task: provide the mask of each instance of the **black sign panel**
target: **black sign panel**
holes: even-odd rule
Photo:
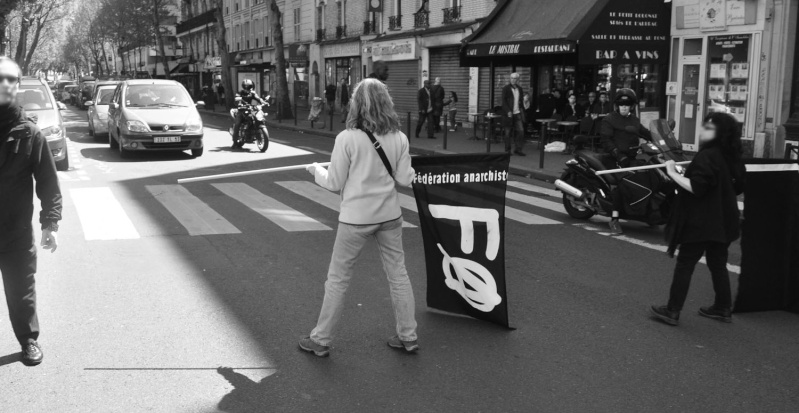
[[[469,44],[466,48],[466,57],[482,57],[515,56],[553,54],[572,53],[576,51],[576,42],[564,39],[553,39],[551,40],[542,40],[507,42],[476,44]]]
[[[671,3],[666,3],[661,0],[610,0],[588,28],[579,43],[578,60],[580,64],[668,63],[670,31]]]
[[[414,157],[412,161],[416,176],[413,186],[423,234],[427,275],[427,303],[430,307],[449,312],[467,315],[508,327],[508,311],[505,279],[504,238],[505,195],[508,175],[509,154],[475,154]]]

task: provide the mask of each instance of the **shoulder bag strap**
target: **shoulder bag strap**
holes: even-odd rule
[[[393,169],[389,161],[385,152],[379,143],[371,132],[365,129],[360,129],[366,133],[370,140],[373,146],[377,152],[380,158],[387,170],[389,174],[393,180]]]

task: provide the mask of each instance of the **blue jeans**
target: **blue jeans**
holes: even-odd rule
[[[381,255],[384,270],[388,279],[396,323],[396,333],[402,341],[416,340],[415,302],[411,284],[406,270],[402,242],[402,217],[382,224],[370,225],[361,225],[339,224],[325,287],[325,296],[317,324],[310,336],[313,341],[321,345],[328,346],[332,339],[332,334],[343,310],[345,294],[352,276],[352,269],[367,241],[371,238],[375,240]]]

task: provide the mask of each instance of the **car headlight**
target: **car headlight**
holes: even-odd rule
[[[126,122],[126,126],[129,131],[132,132],[149,132],[150,130],[148,126],[144,123],[140,121],[136,120],[131,120]]]
[[[187,121],[185,125],[185,130],[189,132],[197,132],[201,131],[203,126],[201,120],[198,116],[197,118],[192,118]]]
[[[42,129],[42,134],[46,137],[57,137],[54,135],[59,135],[60,137],[61,131],[62,131],[60,126],[59,125],[55,125]]]

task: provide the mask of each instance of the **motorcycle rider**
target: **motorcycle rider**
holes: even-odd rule
[[[248,79],[244,79],[241,84],[242,90],[238,92],[236,96],[241,98],[237,104],[238,108],[241,109],[245,105],[250,105],[257,104],[261,105],[265,103],[257,94],[254,90],[254,84],[252,80]],[[244,121],[244,113],[240,110],[237,113],[235,120],[233,138],[233,144],[235,145],[239,138],[239,134],[242,122]]]
[[[612,158],[606,157],[605,166],[610,169],[630,167],[636,165],[636,156],[640,145],[638,137],[643,137],[648,140],[652,140],[651,133],[641,123],[639,118],[633,112],[633,108],[637,103],[637,97],[634,91],[628,88],[622,88],[617,91],[614,101],[615,110],[602,120],[600,128],[601,143],[604,149]],[[619,217],[619,212],[623,207],[622,199],[617,190],[614,199],[614,208],[609,226],[612,234],[621,234],[622,230],[618,221]]]

